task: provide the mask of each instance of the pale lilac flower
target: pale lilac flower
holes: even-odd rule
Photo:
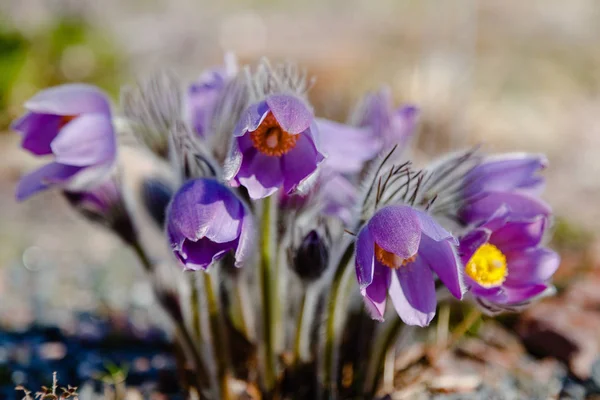
[[[513,213],[506,207],[502,207],[487,221],[465,235],[460,241],[459,253],[465,266],[465,281],[474,297],[483,305],[492,308],[523,304],[545,292],[551,287],[549,280],[557,269],[560,261],[558,254],[551,250],[542,246],[541,242],[546,229],[547,219],[542,215],[531,218],[523,218]]]
[[[214,68],[203,72],[199,79],[190,85],[187,92],[187,110],[191,124],[196,133],[202,137],[208,136],[212,134],[211,122],[217,101],[224,90],[227,84],[232,79],[232,74],[224,67],[222,68]]]
[[[372,130],[374,134],[382,143],[383,148],[389,148],[397,144],[401,151],[405,148],[415,131],[415,126],[418,113],[417,108],[411,105],[407,105],[397,108],[394,107],[390,88],[384,88],[379,91],[366,95],[359,107],[357,114],[355,123],[361,127],[366,127]]]
[[[366,304],[373,318],[383,320],[388,292],[399,317],[408,325],[427,326],[435,315],[436,307],[436,294],[434,272],[455,298],[461,299],[464,291],[460,265],[455,249],[456,242],[452,235],[443,228],[426,213],[405,205],[392,205],[383,208],[376,212],[359,233],[356,244],[356,272],[359,285]]]
[[[242,184],[247,189],[251,198],[257,199],[269,196],[282,187],[285,193],[290,193],[314,173],[324,158],[318,147],[317,131],[312,113],[300,99],[291,95],[269,95],[265,100],[250,106],[242,117],[235,129],[232,149],[225,166],[225,179],[235,186]]]
[[[166,223],[168,240],[175,255],[186,270],[206,270],[211,264],[224,256],[230,251],[234,252],[236,266],[243,266],[251,256],[251,251],[254,246],[255,235],[251,213],[238,197],[228,188],[214,179],[203,178],[190,181],[183,185],[175,195],[168,209]]]
[[[53,186],[58,186],[71,190],[82,190],[95,185],[104,179],[113,166],[116,156],[116,140],[111,119],[110,107],[107,97],[96,87],[84,84],[68,84],[44,90],[25,103],[26,114],[12,124],[12,128],[19,132],[22,138],[22,147],[34,154],[40,156],[53,155],[53,161],[21,179],[17,188],[17,199],[22,200],[38,192]]]

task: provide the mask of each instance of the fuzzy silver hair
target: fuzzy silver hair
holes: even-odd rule
[[[254,72],[252,72],[248,66],[244,70],[248,84],[250,97],[252,103],[263,100],[266,96],[274,94],[292,94],[306,100],[306,94],[314,82],[313,79],[307,79],[307,73],[299,69],[296,64],[288,62],[276,64],[273,67],[267,58],[262,58]]]
[[[168,154],[169,138],[169,133],[173,126],[182,119],[182,94],[180,82],[173,74],[165,71],[160,71],[141,79],[134,85],[124,87],[121,91],[120,97],[124,115],[129,123],[132,131],[141,143],[160,156],[166,158]]]

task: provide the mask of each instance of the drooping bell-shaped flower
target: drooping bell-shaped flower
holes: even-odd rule
[[[383,208],[376,212],[360,231],[357,238],[355,259],[357,279],[367,307],[373,318],[383,320],[388,293],[399,316],[408,325],[427,326],[435,315],[437,305],[434,272],[454,297],[461,299],[464,291],[460,262],[455,250],[455,238],[426,213],[406,205],[391,205]]]
[[[96,185],[104,179],[113,166],[116,158],[116,140],[111,118],[110,107],[107,97],[96,87],[84,84],[67,84],[43,90],[25,103],[26,114],[12,124],[12,128],[20,133],[22,140],[22,147],[37,156],[53,156],[53,161],[21,179],[17,188],[17,199],[23,200],[38,192],[53,186],[58,186],[66,189],[79,191]]]
[[[489,310],[499,310],[525,304],[545,292],[551,287],[549,280],[559,266],[560,259],[557,253],[542,246],[541,242],[546,229],[547,219],[542,215],[531,218],[523,218],[513,213],[506,207],[502,207],[489,220],[467,233],[460,241],[459,252],[465,267],[465,281],[475,299]]]
[[[304,102],[294,95],[282,94],[268,95],[264,100],[250,106],[241,118],[234,132],[234,138],[231,151],[225,166],[225,177],[233,186],[244,185],[252,199],[268,197],[282,187],[285,193],[290,193],[315,172],[318,166],[325,158],[318,148],[318,135],[313,115]]]
[[[174,254],[186,270],[206,270],[211,264],[224,256],[230,251],[234,252],[236,266],[241,267],[251,257],[254,246],[255,235],[251,213],[242,201],[228,188],[214,179],[203,178],[190,181],[183,185],[174,196],[167,211],[166,228],[168,239]]]
[[[513,217],[530,218],[540,215],[548,216],[551,212],[550,207],[538,197],[544,185],[544,179],[537,173],[547,166],[547,159],[541,155],[521,153],[511,153],[488,157],[468,172],[463,179],[462,190],[462,206],[459,212],[460,219],[466,224],[480,223],[490,218],[502,205],[513,212]]]

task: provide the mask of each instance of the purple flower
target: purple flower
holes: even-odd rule
[[[174,253],[186,270],[206,270],[211,263],[221,258],[229,251],[235,251],[235,263],[238,267],[242,266],[249,260],[254,244],[254,232],[252,216],[247,208],[230,189],[215,180],[203,178],[187,182],[182,186],[173,198],[167,212],[167,233],[169,242]]]
[[[372,130],[364,127],[356,127],[339,123],[325,119],[318,118],[316,121],[320,136],[320,147],[327,156],[323,163],[323,167],[329,170],[339,173],[358,173],[363,167],[365,162],[371,160],[379,153],[382,148],[382,142],[378,137],[374,135]]]
[[[226,85],[231,78],[231,74],[224,68],[214,68],[204,72],[196,82],[192,83],[188,89],[187,96],[187,110],[191,124],[197,134],[203,137],[205,137],[211,134],[211,121],[218,98],[222,93]]]
[[[405,323],[410,325],[427,326],[435,315],[436,305],[435,273],[454,297],[461,299],[464,291],[460,265],[455,249],[455,239],[426,213],[405,205],[394,205],[381,208],[359,232],[356,245],[356,272],[359,285],[367,307],[375,319],[383,320],[387,295],[389,294],[397,313]]]
[[[466,224],[477,224],[490,218],[499,208],[503,206],[512,211],[514,217],[523,218],[531,218],[541,215],[550,216],[551,210],[549,206],[537,197],[544,185],[544,179],[536,173],[547,166],[547,159],[542,155],[520,154],[515,153],[488,158],[468,172],[464,177],[462,192],[463,203],[459,212],[460,219]]]
[[[379,138],[383,143],[384,149],[398,144],[400,149],[404,149],[415,130],[415,125],[418,114],[417,108],[411,105],[404,106],[394,109],[391,91],[386,87],[377,92],[369,94],[364,98],[360,108],[357,124],[362,127],[367,127],[373,130],[375,136]]]
[[[269,196],[283,186],[283,190],[287,193],[294,191],[299,185],[314,173],[324,157],[318,148],[317,132],[312,113],[302,101],[292,95],[269,95],[265,100],[250,106],[242,117],[234,131],[234,138],[231,151],[225,166],[225,178],[234,186],[241,185],[245,186],[251,198],[257,199]]]
[[[539,194],[544,185],[544,179],[537,173],[547,167],[548,161],[545,156],[536,154],[518,153],[511,153],[489,157],[468,172],[465,176],[463,194],[467,197],[472,197],[482,193],[491,192],[516,192],[534,195]]]
[[[113,166],[116,156],[116,139],[111,120],[110,106],[107,98],[97,87],[83,84],[68,84],[44,90],[25,103],[25,107],[28,111],[25,115],[13,123],[12,128],[21,134],[23,148],[38,156],[53,155],[54,161],[25,176],[20,180],[17,190],[17,199],[22,200],[38,192],[55,185],[71,190],[81,190],[95,185],[104,178]]]
[[[558,254],[540,245],[545,231],[547,219],[543,216],[524,218],[514,214],[507,207],[501,207],[491,219],[471,231],[460,240],[459,252],[465,267],[465,282],[470,287],[472,295],[483,305],[509,306],[525,303],[546,291],[550,286],[548,281],[557,269],[560,261]]]

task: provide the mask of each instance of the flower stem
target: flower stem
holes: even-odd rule
[[[446,349],[452,348],[481,317],[482,313],[478,308],[474,307],[470,311],[464,319],[460,323],[455,329],[449,339],[446,345]]]
[[[150,279],[154,292],[159,304],[171,319],[175,326],[176,335],[187,357],[189,357],[195,369],[197,381],[196,386],[199,396],[202,396],[203,390],[206,386],[206,377],[208,377],[208,370],[196,345],[183,319],[183,315],[177,303],[171,299],[172,295],[168,293],[156,285],[153,275],[155,271],[155,267],[140,244],[137,242],[129,243],[141,262]]]
[[[302,360],[302,344],[303,330],[306,302],[308,291],[306,287],[304,287],[301,297],[297,319],[296,328],[294,347],[293,359],[296,364],[300,363]]]
[[[329,293],[329,299],[326,312],[326,325],[323,362],[322,367],[323,385],[325,386],[326,398],[333,397],[337,390],[337,356],[336,352],[337,342],[337,304],[347,266],[353,256],[354,248],[354,243],[353,241],[348,244],[341,257],[334,274]]]
[[[274,239],[272,236],[273,231],[274,215],[276,203],[272,200],[273,195],[264,199],[263,204],[263,212],[261,226],[261,240],[259,272],[260,289],[262,305],[263,358],[264,369],[263,374],[263,380],[264,388],[267,394],[271,393],[275,385],[276,367],[276,363],[274,351],[275,339],[275,322],[274,308],[276,284],[273,278],[273,258],[274,252],[273,245]]]
[[[229,356],[227,346],[228,342],[221,314],[213,280],[210,272],[204,273],[206,296],[209,314],[209,322],[212,335],[212,340],[217,369],[217,377],[219,384],[220,399],[224,400],[228,400],[232,397],[229,388],[229,381],[228,364]]]
[[[365,396],[373,396],[377,388],[379,373],[385,361],[386,355],[391,347],[393,347],[397,341],[398,335],[402,332],[404,325],[399,317],[394,317],[391,321],[386,324],[377,336],[371,352],[365,382],[364,380],[363,392]]]
[[[195,339],[197,343],[201,343],[202,339],[200,311],[200,297],[197,282],[197,275],[193,273],[189,274],[190,278],[191,291],[190,296],[190,303],[192,314],[192,327]]]

